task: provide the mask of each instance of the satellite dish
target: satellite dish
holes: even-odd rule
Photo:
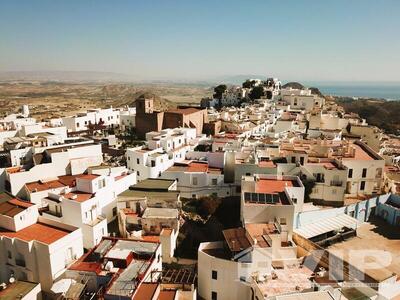
[[[11,284],[15,282],[15,278],[14,277],[10,277],[9,280],[10,285]]]

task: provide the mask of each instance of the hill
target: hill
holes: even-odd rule
[[[381,99],[375,99],[371,98],[367,99],[360,99],[356,100],[352,98],[348,97],[335,97],[334,100],[345,109],[346,112],[351,112],[359,114],[360,117],[366,119],[369,124],[376,126],[382,129],[387,133],[396,134],[400,134],[400,101],[389,101]]]

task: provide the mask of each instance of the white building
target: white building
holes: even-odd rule
[[[297,176],[256,174],[253,176],[243,176],[241,187],[241,217],[242,223],[256,223],[272,221],[271,214],[285,219],[290,228],[293,222],[293,215],[294,211],[298,212],[302,211],[304,202],[304,194],[305,190],[303,184]]]
[[[346,195],[347,193],[349,196],[370,195],[376,192],[380,191],[383,175],[383,171],[385,164],[385,160],[363,143],[359,142],[356,142],[349,145],[349,149],[350,153],[349,157],[342,157],[342,164],[348,168]]]
[[[224,183],[224,176],[222,168],[210,167],[207,162],[195,161],[183,161],[185,162],[176,163],[162,173],[161,178],[176,180],[178,188],[182,197],[187,198],[199,198],[203,196],[212,196],[225,197],[233,195],[235,189],[233,185],[227,184]]]
[[[2,194],[0,206],[0,224],[1,228],[0,235],[0,280],[3,282],[8,282],[10,277],[14,277],[18,280],[26,280],[32,282],[40,283],[42,290],[49,291],[54,281],[61,277],[67,267],[83,254],[82,234],[79,228],[53,221],[42,217],[38,217],[38,211],[36,205],[31,204],[12,197],[7,194]]]
[[[128,299],[141,300],[154,298],[141,297],[143,291],[139,291],[141,286],[147,279],[151,279],[151,274],[158,274],[162,269],[162,253],[160,244],[154,242],[138,241],[115,238],[104,238],[98,245],[83,256],[67,270],[65,277],[73,279],[79,282],[84,282],[86,287],[86,292],[96,294],[105,299]],[[158,276],[153,276],[153,282],[157,282]],[[148,295],[148,291],[143,295]]]
[[[132,128],[136,127],[136,108],[134,107],[127,107],[127,109],[125,110],[121,110],[120,113],[120,121],[121,129],[124,130],[129,129],[127,128]]]
[[[205,300],[224,299],[253,299],[256,293],[254,286],[254,278],[259,282],[268,282],[276,276],[275,266],[289,264],[299,264],[297,257],[297,247],[292,240],[294,209],[294,203],[285,192],[274,193],[280,191],[289,183],[297,185],[298,179],[287,177],[279,182],[271,177],[263,177],[259,175],[258,180],[254,181],[244,178],[242,185],[242,195],[241,212],[243,227],[223,230],[224,241],[204,243],[200,244],[198,252],[198,285],[199,295]],[[304,286],[311,287],[311,283],[306,275],[298,274],[304,277]],[[299,189],[299,191],[292,191],[293,196],[303,188],[293,186],[292,189]],[[257,286],[257,291],[261,288],[267,289],[268,287]],[[297,270],[291,271],[298,276]],[[290,284],[285,288],[289,289]],[[312,273],[309,271],[308,276]]]
[[[46,209],[42,214],[46,218],[78,227],[82,229],[84,247],[88,249],[98,244],[102,237],[108,235],[107,224],[116,218],[117,214],[117,203],[116,199],[117,195],[129,188],[129,186],[136,183],[136,178],[135,174],[129,174],[125,171],[108,175],[86,174],[73,176],[69,175],[60,177],[49,181],[38,181],[25,184],[26,193],[30,201],[37,204]]]
[[[315,162],[310,162],[310,161],[300,168],[305,172],[303,173],[312,174],[312,179],[315,184],[309,196],[312,199],[322,204],[331,205],[342,205],[344,202],[344,197],[346,189],[346,184],[348,171],[346,167],[336,160],[320,160]]]
[[[102,125],[106,126],[119,125],[120,123],[120,114],[119,110],[116,110],[112,108],[105,109],[95,109],[89,110],[84,113],[80,113],[75,116],[71,116],[62,118],[63,123],[66,128],[68,132],[72,132],[88,130],[90,125]]]
[[[146,133],[147,147],[128,148],[126,152],[127,162],[127,166],[130,171],[136,172],[138,180],[141,180],[149,178],[158,178],[162,173],[176,162],[183,161],[187,152],[194,148],[198,141],[195,128],[177,128],[175,129],[168,129],[157,132],[150,132]]]
[[[291,109],[300,110],[304,110],[308,112],[316,108],[322,108],[325,102],[324,98],[320,97],[316,95],[284,95],[281,99],[289,105]]]
[[[22,166],[6,168],[5,172],[6,188],[9,192],[20,197],[24,197],[25,195],[24,184],[29,182],[52,178],[54,178],[58,176],[82,174],[86,171],[88,167],[101,165],[103,158],[101,149],[101,145],[95,144],[82,144],[84,145],[53,147],[55,148],[48,149],[41,153],[36,158],[38,163],[30,168],[22,167]],[[41,162],[45,160],[45,164]]]

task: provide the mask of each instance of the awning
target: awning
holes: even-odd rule
[[[344,227],[355,229],[357,228],[358,222],[356,219],[345,214],[344,214],[329,218],[319,219],[312,223],[306,225],[294,230],[294,232],[308,239],[318,236],[322,234],[330,232],[330,231],[339,230]]]

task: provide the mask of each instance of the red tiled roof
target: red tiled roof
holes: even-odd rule
[[[160,241],[159,236],[157,235],[145,235],[138,239],[140,240],[148,242],[154,242],[159,243]]]
[[[372,157],[365,151],[359,146],[355,144],[353,144],[353,147],[355,147],[355,154],[354,158],[358,160],[374,160],[374,158]]]
[[[82,175],[78,175],[77,177],[81,179],[88,180],[93,180],[97,178],[98,176],[99,178],[99,175],[93,174],[84,174]]]
[[[88,272],[92,272],[98,274],[102,271],[102,266],[101,262],[93,261],[89,261],[91,262],[84,261],[88,255],[89,256],[91,253],[92,252],[87,252],[87,253],[80,257],[79,260],[72,264],[69,268],[69,270],[82,271]]]
[[[63,184],[67,186],[73,187],[76,186],[76,175],[63,175],[65,176],[60,176],[58,180]]]
[[[115,177],[115,181],[117,181],[126,177],[127,176],[129,175],[127,174],[123,174]]]
[[[26,208],[28,208],[34,205],[34,203],[29,202],[25,201],[15,198],[8,201],[8,202],[12,204],[20,206]]]
[[[81,191],[74,191],[76,192],[71,192],[64,195],[63,196],[68,199],[79,202],[84,202],[92,198],[93,195],[89,193],[79,192]],[[75,195],[77,197],[74,199]]]
[[[290,187],[294,186],[293,181],[291,180],[284,180],[264,179],[260,178],[260,180],[256,182],[256,193],[274,194],[279,193],[284,191],[285,187]]]
[[[26,187],[29,192],[33,192],[35,191],[37,192],[44,191],[52,189],[65,187],[66,185],[61,182],[58,180],[51,180],[53,181],[44,182],[38,181],[34,182],[26,183]]]
[[[208,164],[206,163],[191,162],[188,167],[187,171],[190,172],[207,172],[208,170]]]
[[[152,300],[155,293],[157,289],[158,285],[158,283],[143,283],[137,288],[136,292],[133,297],[133,300]]]
[[[158,300],[173,300],[175,299],[176,291],[170,291],[166,290],[164,291],[160,291],[159,295]]]
[[[275,163],[272,161],[261,161],[258,165],[260,166],[258,167],[274,168],[276,167]]]
[[[70,233],[70,231],[45,224],[41,223],[35,223],[16,232],[10,231],[6,229],[0,228],[0,236],[3,236],[11,238],[17,238],[26,241],[38,241],[48,245],[53,243],[58,240],[64,237]]]

